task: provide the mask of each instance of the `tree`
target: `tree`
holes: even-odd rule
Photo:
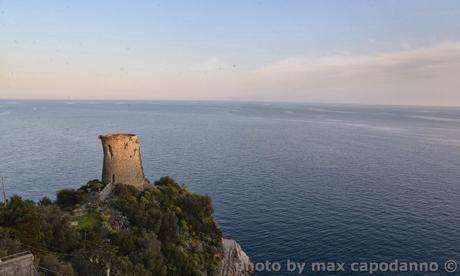
[[[65,189],[58,192],[57,195],[56,203],[57,205],[65,210],[68,210],[74,208],[77,204],[82,205],[80,204],[87,202],[91,196],[83,190]]]
[[[112,196],[104,201],[98,201],[95,193],[101,189],[101,182],[91,181],[78,190],[66,189],[58,192],[55,203],[44,197],[38,204],[14,195],[5,206],[0,208],[0,254],[10,254],[26,248],[32,250],[43,267],[71,275],[101,275],[110,267],[112,275],[143,275],[147,276],[192,275],[213,274],[219,261],[222,233],[212,218],[213,210],[210,197],[190,193],[185,186],[177,184],[172,178],[164,177],[142,191],[133,187],[119,184],[115,185]],[[80,225],[72,226],[71,221],[82,223],[83,218],[90,218],[96,221],[97,227],[91,227],[90,232]],[[78,214],[72,215],[65,211],[74,209],[78,204],[83,206]]]

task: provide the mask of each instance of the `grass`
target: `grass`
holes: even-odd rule
[[[76,217],[74,217],[74,220],[78,222],[78,228],[79,228],[83,230],[89,230],[94,228],[100,225],[101,221],[100,217],[98,215],[90,213],[80,216]]]

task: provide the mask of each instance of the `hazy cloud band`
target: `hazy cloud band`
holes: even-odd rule
[[[72,64],[71,68],[47,64],[40,68],[29,64],[23,60],[22,68],[18,69],[14,58],[9,58],[6,66],[0,67],[0,76],[1,98],[56,98],[107,99],[169,99],[299,101],[393,104],[450,105],[460,106],[460,42],[447,42],[429,47],[416,49],[406,49],[395,52],[367,55],[353,55],[347,54],[318,57],[292,57],[257,67],[250,67],[243,64],[233,64],[217,57],[189,66],[179,66],[175,69],[164,70],[159,66],[152,63],[141,63],[122,70],[113,70],[118,67],[115,61],[101,61],[81,60]]]

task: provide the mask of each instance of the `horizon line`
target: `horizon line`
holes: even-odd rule
[[[77,99],[55,98],[0,98],[0,102],[3,101],[33,101],[66,102],[118,102],[122,101],[129,102],[186,102],[231,103],[251,103],[255,104],[259,103],[262,104],[278,104],[319,105],[332,105],[355,106],[376,106],[399,107],[411,107],[434,108],[450,108],[459,109],[460,105],[437,105],[403,104],[370,103],[342,102],[331,102],[297,101],[285,101],[281,100],[277,101],[269,100],[246,100],[208,99],[125,99],[121,98],[117,99],[95,99],[81,98]]]

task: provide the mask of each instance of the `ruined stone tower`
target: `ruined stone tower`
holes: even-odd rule
[[[120,183],[134,186],[141,189],[147,182],[144,176],[140,150],[140,145],[138,141],[138,137],[134,134],[122,133],[113,133],[115,134],[100,135],[99,138],[101,139],[103,148],[104,156],[102,176],[102,181],[116,184]]]

